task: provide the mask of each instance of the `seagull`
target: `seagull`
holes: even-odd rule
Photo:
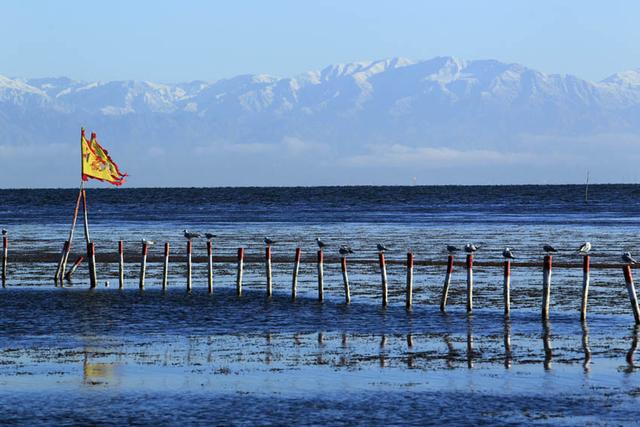
[[[377,246],[377,250],[380,252],[384,252],[388,250],[388,249],[384,244],[378,243]]]
[[[274,245],[276,242],[271,239],[267,237],[264,238],[264,243],[268,246]]]
[[[469,253],[473,253],[477,251],[479,248],[473,244],[471,243],[467,243],[464,248],[465,252]]]
[[[141,241],[142,244],[150,245],[148,246],[154,245],[154,242],[143,238]]]
[[[342,245],[339,250],[339,253],[343,256],[345,256],[349,254],[353,254],[354,253],[350,246],[344,245]]]
[[[185,229],[186,230],[183,230],[184,237],[188,239],[189,240],[191,240],[195,238],[199,238],[201,234],[197,233],[192,233]]]
[[[631,256],[630,252],[624,252],[621,258],[622,258],[623,261],[628,264],[635,264],[638,262]]]
[[[205,233],[205,236],[207,240],[212,240],[212,239],[217,237],[218,236],[211,233]]]
[[[457,247],[453,245],[448,245],[446,246],[447,252],[451,254],[459,251],[460,249]]]
[[[2,231],[2,236],[6,236],[8,233],[8,231],[7,230],[3,228]]]
[[[584,242],[578,249],[578,253],[581,255],[585,255],[590,251],[592,246],[590,242]]]
[[[514,259],[516,258],[513,254],[510,248],[507,247],[503,250],[502,255],[505,259]]]
[[[553,247],[550,245],[546,244],[543,246],[543,250],[547,253],[554,253],[558,251]]]
[[[322,249],[326,247],[328,245],[322,241],[318,238],[315,238],[316,242],[319,248]]]

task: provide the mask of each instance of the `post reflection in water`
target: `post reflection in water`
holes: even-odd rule
[[[317,355],[316,358],[316,364],[321,365],[325,364],[324,358],[323,355],[325,345],[324,342],[324,334],[321,332],[318,333],[317,342],[319,350]]]
[[[543,320],[543,332],[542,337],[545,356],[544,357],[544,361],[543,365],[545,370],[550,370],[552,367],[552,362],[551,364],[553,354],[550,337],[551,333],[551,323],[547,320]]]
[[[467,318],[467,367],[470,369],[474,367],[474,353],[473,340],[472,321],[472,317],[470,314]]]
[[[511,335],[511,323],[509,318],[505,318],[504,325],[504,344],[505,354],[504,365],[506,369],[510,369],[512,366],[512,358]]]
[[[627,372],[633,372],[636,367],[634,361],[634,356],[638,346],[639,335],[640,331],[640,325],[635,325],[633,329],[632,335],[631,346],[626,356],[626,361],[628,365]]]
[[[592,354],[589,343],[589,329],[586,321],[581,323],[582,331],[582,346],[584,354],[584,360],[583,364],[584,372],[586,373],[590,372],[591,366]]]
[[[267,347],[265,351],[265,364],[270,366],[271,362],[272,364],[273,356],[271,348],[272,338],[272,334],[268,331],[265,336],[266,342]]]
[[[411,333],[407,334],[407,349],[408,347],[407,354],[407,367],[409,368],[413,368],[415,360],[413,350],[412,352],[413,344],[413,337]]]
[[[380,363],[380,367],[384,368],[386,365],[386,356],[385,347],[387,340],[386,335],[382,333],[380,344],[380,351],[379,355]]]
[[[457,355],[457,352],[451,341],[451,339],[448,334],[444,334],[443,338],[447,346],[448,350],[446,357],[446,362],[447,366],[450,370],[454,368],[454,362]]]

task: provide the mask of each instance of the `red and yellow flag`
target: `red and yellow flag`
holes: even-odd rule
[[[82,180],[87,182],[90,177],[101,181],[108,182],[117,186],[122,184],[127,174],[121,173],[116,163],[110,157],[105,149],[98,143],[95,132],[91,134],[91,139],[87,140],[85,134],[85,130],[81,129],[82,160]]]

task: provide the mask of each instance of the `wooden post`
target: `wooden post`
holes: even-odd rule
[[[142,251],[141,255],[142,255],[140,267],[139,289],[142,290],[144,289],[144,285],[146,273],[146,264],[148,252],[148,243],[145,241],[143,241],[142,246]]]
[[[387,307],[388,303],[388,288],[387,275],[385,257],[383,252],[379,252],[379,263],[381,275],[382,297],[382,303],[383,307]]]
[[[409,310],[412,308],[413,274],[414,260],[412,252],[407,252],[407,266],[406,289],[406,309]]]
[[[638,302],[630,265],[625,265],[623,268],[624,275],[627,289],[636,325],[640,324],[640,309],[638,305]]]
[[[318,299],[321,303],[324,299],[324,290],[323,281],[324,277],[323,272],[323,253],[322,249],[317,251],[317,262],[318,284]]]
[[[451,276],[453,271],[454,259],[453,255],[448,255],[447,270],[443,287],[440,305],[440,310],[444,312],[446,307],[448,295],[449,285],[450,287]]]
[[[271,246],[267,246],[265,252],[266,279],[266,293],[267,297],[272,297],[272,273]]]
[[[83,256],[78,256],[70,269],[64,276],[65,279],[71,281],[72,276],[82,262],[84,258]]]
[[[93,242],[87,243],[87,251],[89,263],[90,283],[90,289],[95,289],[97,286],[96,265],[95,260],[95,246]]]
[[[347,270],[347,261],[346,256],[342,256],[341,259],[341,267],[343,279],[345,296],[345,300],[346,304],[350,304],[351,299],[350,294],[349,282]]]
[[[550,301],[551,285],[552,263],[552,255],[545,255],[544,259],[543,274],[543,288],[542,311],[542,320],[549,320],[549,311]]]
[[[467,276],[467,290],[466,311],[469,313],[473,311],[473,254],[467,254],[466,260]]]
[[[244,248],[238,248],[237,253],[237,266],[236,289],[236,293],[238,297],[242,296],[243,269],[244,259]]]
[[[62,283],[64,275],[64,269],[63,271],[65,259],[69,246],[69,242],[70,241],[66,240],[63,245],[63,249],[62,250],[60,259],[57,268],[54,278],[55,284],[55,286],[58,286],[58,282]]]
[[[6,287],[7,272],[8,258],[8,236],[4,235],[3,238],[2,261],[2,288]]]
[[[582,291],[581,314],[581,321],[585,323],[587,316],[588,297],[590,277],[590,255],[583,255],[583,276]]]
[[[119,289],[123,289],[124,287],[124,244],[122,240],[119,240],[118,244],[119,262]]]
[[[301,259],[301,248],[297,247],[295,251],[294,265],[292,281],[292,300],[295,300],[297,296],[297,286],[299,270]]]
[[[164,249],[164,254],[163,273],[162,290],[165,292],[168,286],[168,272],[169,264],[170,246],[169,242],[165,242]]]
[[[503,288],[504,310],[504,314],[506,318],[510,317],[510,296],[511,262],[508,258],[504,262],[504,283]]]
[[[207,243],[208,265],[208,293],[211,294],[213,293],[213,264],[212,245],[212,241],[208,239]]]
[[[187,290],[189,293],[192,289],[192,240],[188,238],[187,245]]]

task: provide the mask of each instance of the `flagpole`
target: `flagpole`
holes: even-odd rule
[[[89,264],[90,282],[90,288],[92,289],[96,288],[97,284],[95,254],[95,246],[91,241],[89,233],[88,214],[86,192],[84,187],[83,172],[84,159],[82,154],[85,132],[84,127],[81,130],[81,180],[80,191],[82,196],[83,202],[84,233],[87,246],[87,259]]]
[[[77,197],[76,202],[74,213],[68,239],[64,244],[61,258],[59,263],[57,272],[56,273],[55,280],[63,283],[64,273],[66,270],[66,266],[71,249],[73,237],[78,215],[80,203],[82,195],[82,187],[81,187]]]

